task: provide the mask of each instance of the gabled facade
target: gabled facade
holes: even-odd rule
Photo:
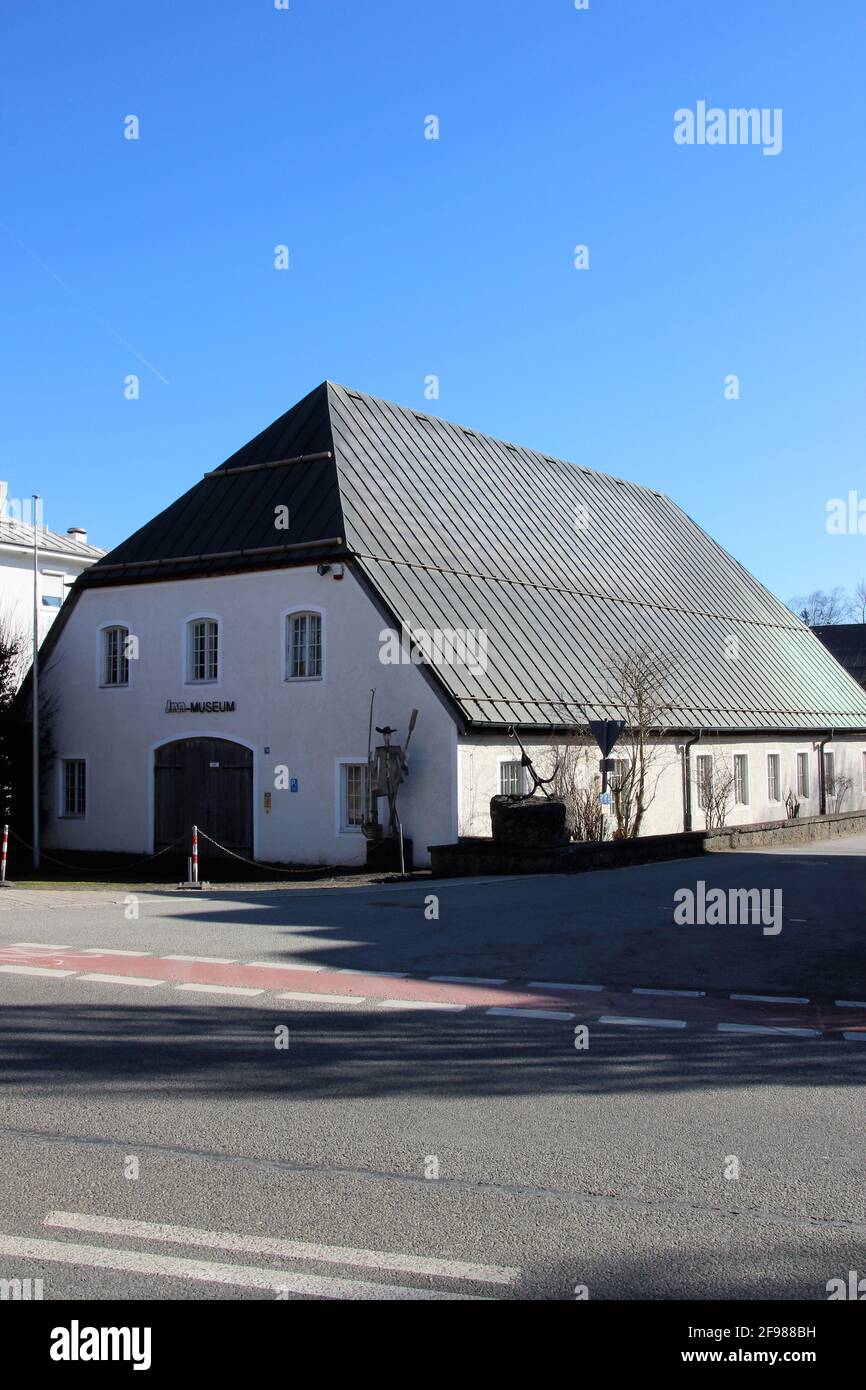
[[[326,382],[83,575],[50,640],[45,676],[58,692],[57,759],[46,815],[46,840],[63,847],[151,853],[168,846],[193,823],[242,856],[285,862],[358,863],[365,857],[358,816],[371,690],[375,689],[375,725],[391,724],[403,739],[410,711],[418,708],[409,779],[400,794],[400,815],[421,864],[428,845],[487,830],[489,798],[520,780],[513,727],[541,760],[564,737],[583,739],[589,718],[616,717],[606,670],[607,657],[635,641],[677,657],[661,738],[666,753],[646,832],[683,828],[684,780],[698,776],[697,756],[738,757],[740,799],[728,823],[784,818],[786,791],[800,789],[801,814],[818,811],[828,752],[852,774],[845,809],[866,806],[866,695],[804,625],[664,496]],[[587,738],[587,776],[596,767]]]

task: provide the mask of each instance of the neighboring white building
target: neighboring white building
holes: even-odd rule
[[[616,717],[604,659],[635,641],[677,657],[660,743],[658,790],[643,832],[673,831],[705,823],[701,788],[713,765],[736,773],[728,824],[785,818],[785,796],[792,790],[805,814],[866,807],[866,695],[804,626],[669,500],[660,494],[326,383],[82,576],[45,648],[44,685],[55,698],[54,760],[44,814],[47,846],[147,854],[187,837],[192,822],[238,854],[278,862],[361,864],[366,854],[361,829],[370,693],[375,688],[375,725],[392,725],[401,744],[411,709],[419,710],[399,812],[419,865],[428,862],[427,846],[489,831],[489,798],[522,785],[515,729],[543,768],[550,749],[566,739],[586,748],[586,785],[593,788],[599,757],[586,732],[588,719]]]
[[[72,526],[64,536],[49,531],[34,517],[35,525],[23,518],[16,518],[7,502],[7,484],[0,481],[0,623],[15,633],[22,634],[28,644],[32,643],[34,603],[34,538],[36,542],[36,607],[38,627],[38,640],[41,645],[74,582],[83,571],[104,555],[104,551],[88,544],[86,530]]]

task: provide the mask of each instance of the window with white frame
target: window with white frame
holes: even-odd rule
[[[797,795],[802,801],[810,798],[810,781],[809,756],[807,752],[797,752]]]
[[[502,796],[522,796],[526,790],[526,780],[523,766],[521,760],[502,760],[499,765],[499,791]]]
[[[836,796],[835,752],[826,750],[824,752],[824,769],[825,791],[828,796]]]
[[[84,759],[64,759],[61,766],[62,780],[61,792],[62,800],[62,815],[66,817],[83,817],[86,812],[86,764]]]
[[[321,678],[322,672],[322,623],[320,614],[311,612],[292,614],[288,616],[286,630],[286,678],[292,680]]]
[[[212,683],[217,681],[219,668],[219,653],[218,624],[215,619],[193,619],[188,625],[188,681],[196,683]]]
[[[734,754],[734,799],[736,805],[749,805],[749,763],[747,754]]]
[[[698,798],[700,808],[706,812],[711,806],[713,794],[713,760],[711,755],[701,754],[696,758]]]
[[[866,793],[866,750],[861,755],[862,785],[862,789],[865,795]]]
[[[340,832],[360,832],[365,813],[365,801],[367,768],[365,764],[342,763],[340,775]]]
[[[781,798],[781,756],[777,752],[767,755],[767,773],[768,799],[772,802],[779,802]]]
[[[102,630],[102,685],[107,686],[127,686],[129,681],[128,647],[127,648],[128,630],[122,626],[112,626]]]

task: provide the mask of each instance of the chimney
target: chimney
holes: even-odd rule
[[[71,527],[67,529],[67,535],[74,540],[87,544],[87,533],[86,529],[78,527]]]

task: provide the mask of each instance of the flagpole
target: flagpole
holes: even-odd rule
[[[39,699],[38,676],[38,511],[36,504],[41,500],[37,495],[33,495],[34,510],[33,521],[33,591],[32,678],[33,784],[33,865],[35,870],[40,867],[40,768],[39,745]]]

